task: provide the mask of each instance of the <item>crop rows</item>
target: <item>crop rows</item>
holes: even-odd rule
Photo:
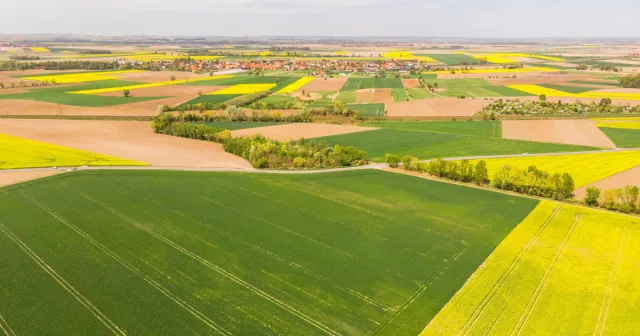
[[[13,187],[0,195],[3,215],[0,221],[0,315],[17,335],[38,333],[38,329],[61,335],[81,333],[95,335],[153,334],[158,335],[204,334],[237,335],[262,334],[347,335],[359,334],[398,335],[417,334],[450,298],[516,224],[536,206],[536,201],[377,171],[302,175],[266,175],[256,174],[112,171],[73,173]]]

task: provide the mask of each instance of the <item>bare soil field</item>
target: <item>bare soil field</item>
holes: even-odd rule
[[[390,117],[417,117],[421,116],[450,117],[468,117],[478,112],[484,107],[490,104],[492,100],[446,98],[437,98],[433,99],[416,100],[405,102],[397,102],[386,104],[386,108]]]
[[[50,170],[52,171],[31,171],[27,170],[23,171],[0,170],[0,187],[2,187],[27,181],[44,177],[49,176],[60,173],[60,171]]]
[[[622,188],[628,185],[632,185],[635,186],[640,185],[640,166],[636,166],[636,167],[606,178],[583,187],[577,189],[574,193],[576,199],[583,199],[586,194],[586,188],[594,186],[599,188],[603,191],[613,189]]]
[[[393,102],[392,92],[391,89],[376,89],[373,95],[373,102],[376,103],[388,103]]]
[[[401,80],[405,88],[420,88],[420,85],[418,79],[403,79]]]
[[[157,115],[157,106],[166,104],[179,103],[185,100],[174,97],[164,99],[107,107],[94,108],[90,107],[69,106],[52,103],[24,100],[3,100],[0,106],[0,115],[11,116],[19,116],[23,115],[38,116],[65,115],[63,116],[153,116]]]
[[[225,152],[220,144],[209,142],[163,135],[154,133],[149,122],[127,121],[50,120],[8,119],[1,119],[0,124],[0,133],[6,134],[89,151],[148,163],[155,166],[174,167],[214,167],[237,168],[250,168],[249,163],[241,158]]]
[[[503,138],[508,139],[567,144],[581,145],[605,148],[615,148],[615,144],[603,133],[595,125],[591,120],[584,119],[582,120],[502,120]]]
[[[365,104],[374,102],[374,94],[373,90],[363,90],[355,93],[356,97],[356,103],[360,103]]]
[[[266,138],[283,141],[296,140],[302,138],[309,139],[313,138],[336,135],[374,130],[378,128],[327,124],[297,123],[289,124],[262,127],[246,129],[231,131],[232,136],[251,136],[257,134],[263,134]]]
[[[339,91],[347,80],[347,78],[343,77],[337,78],[328,78],[326,79],[318,78],[308,83],[299,90],[300,92],[303,88],[306,91],[314,92],[331,91]]]

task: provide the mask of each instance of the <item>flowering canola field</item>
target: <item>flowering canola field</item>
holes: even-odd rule
[[[278,84],[239,84],[226,88],[210,93],[208,95],[220,95],[241,94],[251,94],[266,91],[276,86]]]
[[[630,117],[628,118],[618,118],[612,119],[600,118],[596,118],[592,119],[596,124],[597,127],[619,128],[626,129],[636,129],[640,130],[640,117]]]
[[[60,166],[80,166],[84,165],[95,166],[142,166],[147,164],[143,163],[90,152],[21,138],[0,134],[0,169],[34,168]]]
[[[131,90],[158,87],[183,84],[188,83],[218,79],[232,78],[236,76],[230,75],[221,75],[217,76],[198,78],[186,80],[181,80],[158,82],[141,84],[126,86],[105,88],[88,90],[77,91],[67,92],[73,94],[84,94],[89,95],[105,93],[122,91],[127,90]]]
[[[414,55],[410,52],[404,51],[399,51],[395,52],[391,52],[385,53],[382,56],[387,58],[403,60],[418,60],[423,62],[427,62],[434,63],[438,61],[434,59],[427,56],[420,56]]]
[[[640,228],[635,217],[611,213],[575,206],[542,201],[507,237],[422,332],[420,336],[446,335],[640,335],[640,325],[635,317],[640,316],[640,282],[636,280],[640,270]]]
[[[547,96],[580,98],[592,98],[596,99],[607,98],[622,100],[640,100],[640,94],[634,93],[612,92],[585,92],[576,94],[548,88],[536,85],[529,85],[525,84],[523,85],[508,85],[508,87],[535,95],[540,95],[544,94]]]
[[[574,179],[576,188],[587,185],[613,175],[640,165],[640,151],[617,151],[613,152],[605,152],[582,154],[565,155],[533,156],[489,159],[485,159],[489,173],[490,180],[494,173],[507,164],[516,167],[524,169],[534,165],[540,169],[552,173],[561,173],[568,172]],[[478,159],[472,162],[477,163]]]
[[[77,83],[89,82],[107,80],[119,79],[121,78],[113,75],[125,73],[144,72],[143,70],[121,70],[119,71],[95,72],[72,74],[49,75],[47,76],[38,76],[22,77],[22,79],[35,81],[50,82],[55,82],[60,84]]]
[[[289,85],[278,91],[278,93],[292,93],[298,90],[308,83],[314,80],[316,78],[311,76],[307,76],[301,78],[295,82]]]
[[[51,51],[47,48],[43,47],[33,47],[29,48],[29,49],[35,52],[49,52]]]

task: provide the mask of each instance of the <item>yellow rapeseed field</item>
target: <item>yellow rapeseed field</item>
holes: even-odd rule
[[[16,137],[0,134],[0,169],[37,168],[59,166],[81,166],[85,165],[94,166],[142,166],[148,164],[85,151]]]
[[[443,335],[640,335],[640,326],[636,318],[640,313],[639,297],[640,283],[637,279],[640,269],[640,228],[635,217],[546,201],[541,201],[535,209],[514,229],[422,332],[420,336]]]
[[[517,73],[540,72],[552,72],[559,71],[556,69],[541,67],[531,67],[529,68],[506,69],[502,68],[492,69],[493,68],[480,69],[460,70],[456,70],[455,69],[456,73],[465,74],[470,74],[493,73]],[[435,71],[423,72],[423,74],[441,74],[450,73],[450,70],[442,70],[440,71]]]
[[[239,84],[223,89],[210,93],[208,95],[221,95],[242,94],[251,94],[266,91],[276,86],[278,84]]]
[[[307,76],[301,78],[295,82],[289,85],[278,91],[278,93],[292,93],[298,90],[308,83],[315,79],[316,78],[311,76]]]
[[[640,117],[630,117],[626,118],[616,118],[612,119],[600,118],[596,118],[592,119],[596,124],[597,127],[619,128],[626,129],[640,129]]]
[[[96,89],[91,90],[73,91],[67,93],[74,94],[81,94],[90,95],[104,93],[115,92],[127,90],[132,90],[165,86],[176,85],[187,83],[194,83],[204,81],[219,79],[232,78],[236,76],[230,75],[220,75],[218,76],[197,78],[186,80],[181,80],[158,82],[149,83],[127,86],[116,87]]]
[[[434,63],[438,61],[434,59],[427,56],[421,56],[415,55],[410,52],[404,51],[398,51],[394,52],[388,52],[383,54],[382,56],[387,58],[403,60],[418,60],[423,62],[427,62]]]
[[[591,98],[595,99],[608,98],[622,100],[640,100],[640,94],[633,93],[611,92],[585,92],[576,94],[548,88],[537,85],[508,85],[508,87],[525,92],[536,95],[544,94],[548,96],[561,97],[586,98]]]
[[[505,165],[509,165],[523,169],[533,165],[542,170],[552,173],[569,173],[574,179],[576,188],[587,185],[613,175],[640,165],[640,151],[616,151],[612,152],[604,152],[583,154],[563,155],[535,156],[527,156],[507,158],[485,159],[489,173],[490,180],[494,173]],[[478,159],[472,162],[477,163]]]
[[[143,70],[121,70],[119,71],[97,72],[93,72],[73,74],[64,74],[54,75],[40,76],[22,77],[22,79],[28,80],[48,82],[55,82],[60,84],[75,83],[89,82],[107,80],[119,79],[121,78],[113,75],[125,73],[144,72]]]
[[[33,47],[29,48],[29,49],[35,52],[49,52],[51,51],[47,48],[43,47]]]

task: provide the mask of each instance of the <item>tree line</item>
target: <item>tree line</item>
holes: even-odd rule
[[[494,101],[482,109],[477,115],[482,116],[486,119],[495,119],[496,116],[505,115],[564,115],[597,114],[633,114],[640,113],[640,106],[619,105],[613,104],[610,98],[604,98],[597,102],[585,103],[581,102],[569,103],[546,101],[546,97],[542,97],[537,101],[504,100],[500,99]]]
[[[640,214],[640,189],[636,186],[628,186],[621,188],[606,190],[603,192],[598,188],[594,186],[587,188],[583,201],[586,205],[590,206],[603,208],[608,210],[617,211],[625,213],[629,213]]]
[[[507,165],[496,171],[490,180],[485,160],[481,160],[474,164],[468,160],[456,161],[447,161],[442,159],[432,160],[428,162],[420,162],[418,158],[407,155],[403,157],[391,154],[386,154],[385,159],[389,166],[394,168],[399,167],[400,162],[405,170],[428,174],[433,176],[466,183],[475,183],[479,185],[490,185],[496,188],[525,194],[562,200],[567,200],[573,197],[575,186],[573,179],[568,173],[549,173],[534,166],[523,169]]]
[[[282,168],[293,169],[332,168],[364,165],[368,163],[366,158],[367,153],[354,147],[345,147],[337,145],[331,146],[324,142],[299,140],[295,142],[286,142],[266,139],[263,135],[257,135],[250,137],[232,137],[229,130],[186,121],[170,114],[163,114],[153,119],[152,129],[157,133],[214,142],[222,144],[225,151],[242,157],[249,161],[254,168]]]
[[[632,74],[625,76],[620,79],[620,86],[624,88],[640,88],[640,73],[635,73],[637,74]]]

